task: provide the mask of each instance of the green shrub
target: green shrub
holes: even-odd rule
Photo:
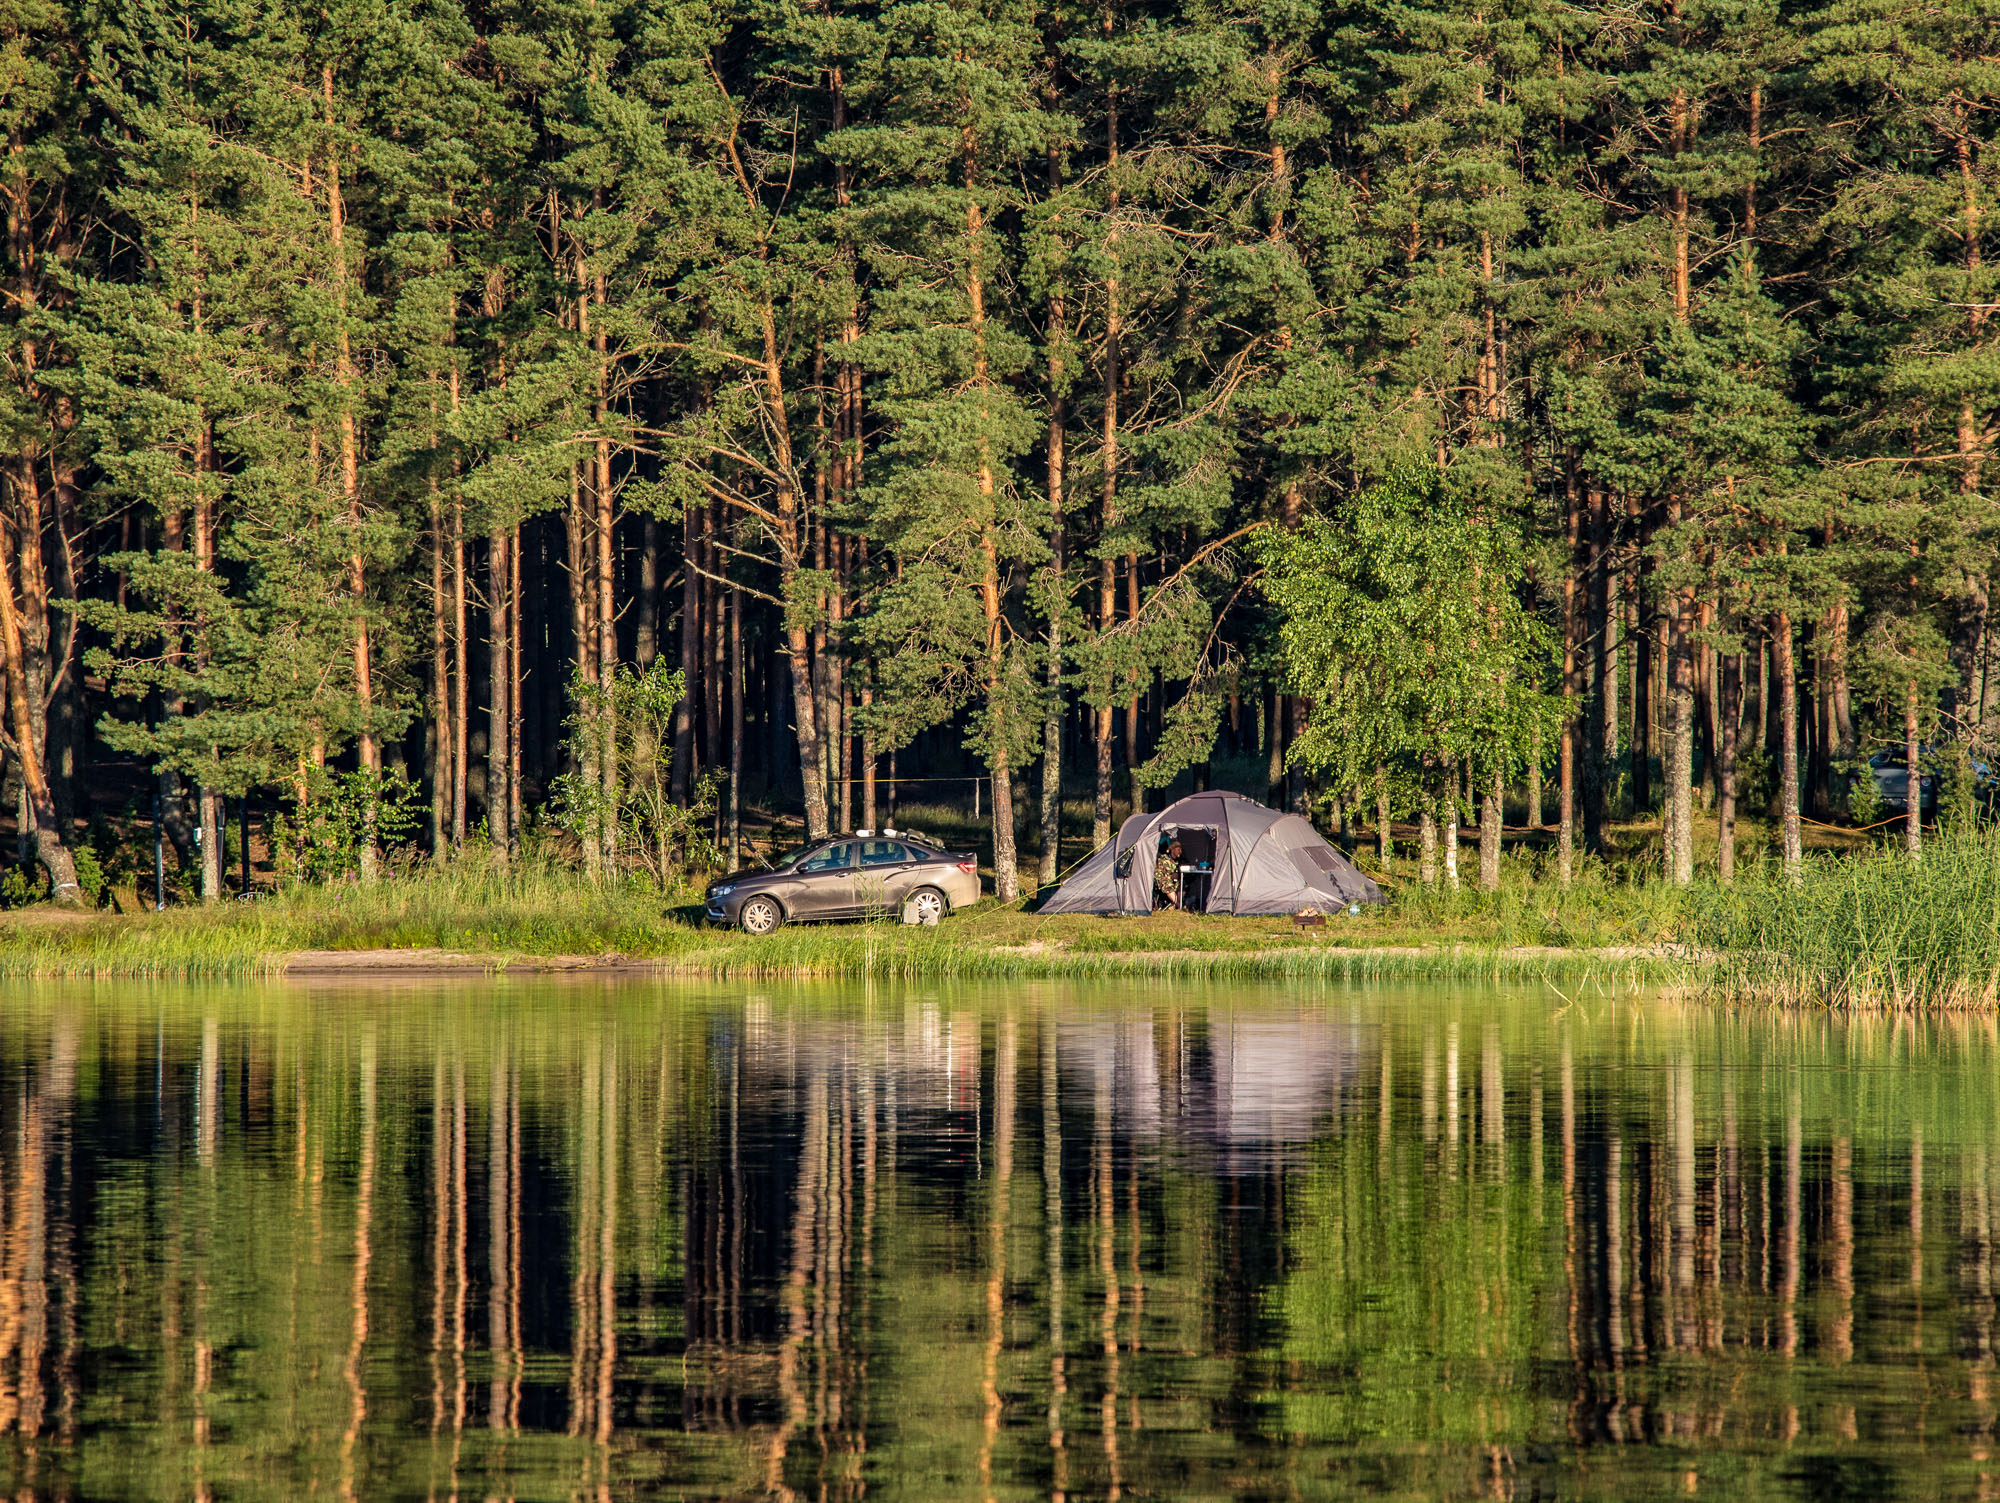
[[[30,864],[10,866],[0,878],[0,907],[12,909],[26,906],[39,901],[47,895],[47,881],[38,868]]]
[[[106,874],[93,848],[88,843],[79,843],[72,852],[78,884],[89,906],[94,908],[100,906],[107,884]]]

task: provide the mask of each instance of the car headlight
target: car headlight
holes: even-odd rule
[[[735,890],[735,884],[724,884],[711,889],[709,896],[713,898],[726,898]]]

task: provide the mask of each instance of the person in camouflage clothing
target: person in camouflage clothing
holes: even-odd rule
[[[1154,909],[1179,909],[1181,844],[1176,840],[1169,843],[1157,858],[1154,881]]]

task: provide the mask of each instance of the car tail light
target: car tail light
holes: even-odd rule
[[[977,866],[975,861],[969,860],[965,860],[957,862],[957,868],[962,872],[973,875],[977,875]]]

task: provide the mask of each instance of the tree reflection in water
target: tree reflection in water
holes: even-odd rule
[[[1901,1496],[1968,1499],[2000,1495],[1994,1363],[2000,1056],[1993,1020],[1739,1016],[1630,997],[1566,1009],[1533,992],[1377,988],[1304,992],[1107,987],[698,989],[624,983],[375,992],[86,990],[20,993],[0,1015],[0,1473],[12,1498],[936,1498]]]

